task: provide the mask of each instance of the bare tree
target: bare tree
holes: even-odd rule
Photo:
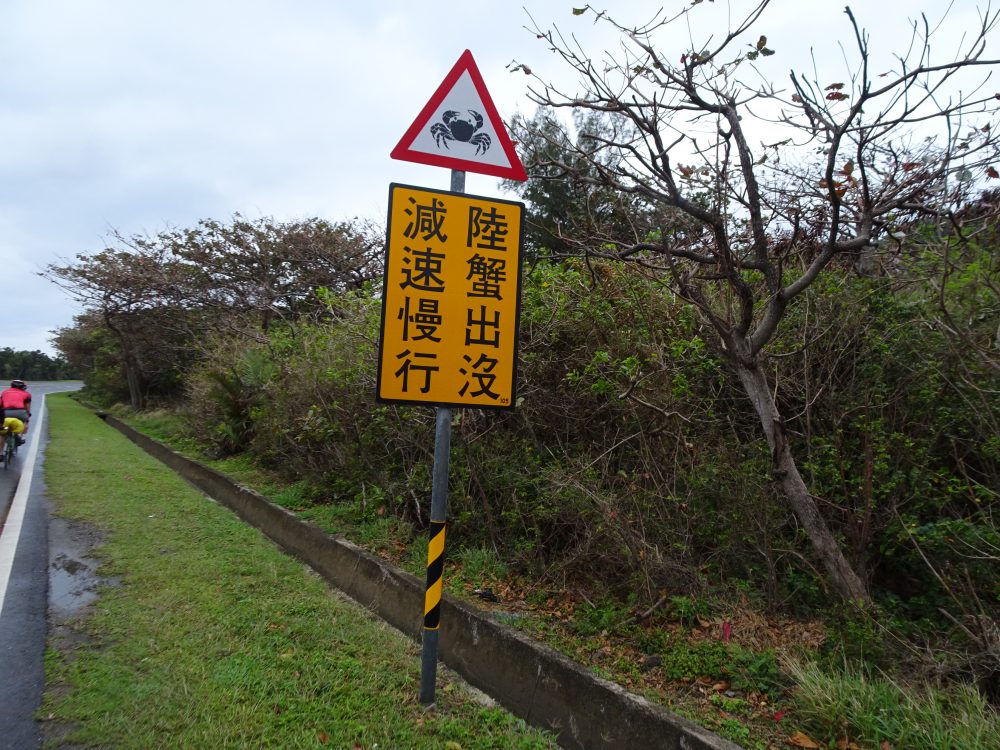
[[[693,30],[710,7],[697,0],[672,18],[661,13],[644,25],[630,27],[587,5],[572,12],[615,29],[621,45],[595,60],[572,35],[533,23],[532,30],[576,73],[583,90],[569,95],[520,64],[511,67],[532,76],[531,97],[540,105],[605,113],[612,126],[577,144],[576,162],[583,157],[588,170],[574,170],[574,163],[549,164],[564,174],[632,194],[661,208],[660,230],[622,242],[620,236],[591,236],[587,252],[632,260],[659,270],[681,296],[693,303],[715,331],[721,351],[751,403],[773,455],[772,473],[835,587],[847,600],[869,602],[868,586],[849,563],[798,470],[765,356],[789,306],[833,265],[870,274],[904,228],[919,220],[940,224],[980,181],[996,176],[998,94],[984,90],[996,60],[984,59],[987,40],[997,26],[998,14],[986,7],[953,56],[940,63],[932,53],[931,38],[941,30],[924,16],[910,24],[911,42],[887,70],[872,69],[871,38],[848,7],[844,30],[852,40],[840,50],[847,69],[842,79],[791,71],[784,87],[767,78],[775,53],[762,33],[770,0],[762,0],[723,34],[696,41]],[[679,50],[676,36],[662,36],[684,30],[685,46]],[[597,158],[608,149],[621,158]]]
[[[63,288],[85,309],[99,316],[101,322],[116,338],[120,347],[122,364],[132,407],[137,409],[145,407],[147,374],[143,364],[141,340],[146,328],[146,315],[163,304],[163,290],[180,269],[176,262],[171,262],[163,249],[149,243],[143,244],[115,235],[121,246],[114,248],[110,247],[92,255],[78,254],[75,262],[64,265],[50,264],[41,275]]]

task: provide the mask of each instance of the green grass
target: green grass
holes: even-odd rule
[[[51,439],[46,458],[46,483],[56,514],[98,527],[105,542],[97,551],[102,575],[119,577],[121,583],[105,588],[80,627],[87,637],[48,651],[46,693],[41,715],[71,732],[49,743],[122,748],[555,748],[550,738],[499,709],[482,707],[444,671],[439,672],[437,708],[428,712],[417,702],[420,647],[330,591],[323,581],[220,506],[214,504],[72,400],[62,395],[49,398]]]
[[[826,670],[814,662],[793,663],[789,668],[797,684],[794,699],[797,715],[833,740],[846,736],[866,747],[878,747],[886,740],[892,747],[910,750],[996,750],[1000,736],[1000,714],[989,707],[978,691],[966,686],[952,686],[947,692],[927,686],[903,686],[882,675],[870,675],[858,669]]]
[[[784,660],[771,650],[756,652],[738,645],[676,636],[667,628],[619,627],[632,610],[616,600],[578,602],[573,618],[564,623],[546,614],[545,600],[551,592],[526,586],[526,599],[537,598],[538,612],[496,613],[497,617],[567,655],[589,665],[591,669],[751,749],[783,745],[792,731],[801,730],[828,741],[829,748],[848,736],[866,748],[877,748],[886,739],[893,747],[917,750],[996,750],[1000,718],[974,689],[955,684],[939,692],[899,685],[885,678],[873,679],[856,672],[824,670],[815,665],[794,669],[787,675],[779,666]],[[373,502],[365,515],[354,502],[309,505],[302,498],[304,486],[284,482],[255,467],[246,455],[213,462],[198,454],[196,445],[184,443],[185,431],[175,414],[124,413],[130,424],[271,497],[328,532],[338,532],[416,574],[422,574],[426,557],[426,539],[395,518],[376,515]],[[449,549],[446,555],[445,587],[450,593],[467,594],[471,587],[492,586],[510,572],[490,549]],[[673,594],[664,613],[666,621],[690,628],[713,616],[706,600]],[[692,687],[698,679],[726,679],[742,693],[767,693],[768,701],[754,710],[721,694],[700,700]],[[850,650],[866,653],[881,646],[881,633],[860,626],[851,628],[841,640]],[[649,674],[665,678],[649,688],[638,673],[637,660],[644,654],[659,654],[663,663]],[[607,632],[615,632],[614,645],[636,647],[631,660],[593,657],[608,641]],[[799,683],[789,700],[787,694],[792,680]],[[772,718],[777,710],[787,714],[780,723]]]

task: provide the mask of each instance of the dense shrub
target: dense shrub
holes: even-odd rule
[[[644,270],[619,263],[539,264],[527,275],[523,297],[518,406],[514,412],[455,411],[453,422],[449,549],[490,549],[511,569],[548,582],[652,599],[663,589],[681,593],[734,584],[775,604],[826,608],[830,594],[809,563],[809,548],[773,486],[769,453],[744,396],[729,385],[691,310]],[[998,674],[988,625],[996,622],[998,536],[990,517],[998,488],[996,372],[943,328],[933,325],[925,274],[901,272],[877,279],[830,273],[792,310],[769,364],[806,479],[834,529],[905,635],[918,638],[920,628],[950,629],[961,656],[937,668],[972,676],[989,692]],[[373,399],[380,301],[366,291],[326,296],[326,317],[272,328],[265,344],[220,338],[192,381],[190,407],[220,452],[244,450],[307,487],[296,503],[335,504],[360,518],[391,517],[423,529],[430,503],[434,418],[430,408],[379,404]]]
[[[539,265],[527,280],[522,316],[522,340],[518,410],[511,413],[457,411],[453,431],[451,514],[455,541],[504,549],[512,561],[557,576],[584,576],[631,587],[638,579],[651,589],[666,584],[687,588],[701,581],[699,570],[708,562],[719,575],[735,566],[742,576],[747,567],[738,561],[747,535],[732,530],[747,527],[746,503],[734,502],[734,496],[757,495],[762,486],[744,480],[743,460],[712,448],[731,439],[734,420],[716,412],[736,400],[720,383],[716,361],[701,338],[690,311],[650,277],[627,265]],[[375,492],[389,511],[418,524],[425,523],[433,444],[433,414],[427,408],[380,405],[373,400],[379,301],[359,293],[329,299],[331,323],[308,323],[272,330],[267,345],[218,341],[191,384],[191,409],[220,453],[243,449],[294,477],[311,479],[318,502],[364,503]],[[713,562],[720,536],[733,536],[733,557]]]
[[[635,265],[581,263],[539,264],[525,283],[518,409],[513,412],[457,411],[453,431],[451,514],[455,541],[504,549],[510,560],[562,577],[583,575],[624,587],[696,586],[738,577],[772,597],[823,597],[803,562],[801,541],[771,486],[769,456],[741,395],[725,385],[718,359],[705,343],[691,310]],[[957,561],[947,538],[993,540],[981,510],[992,502],[998,467],[985,431],[998,414],[981,396],[977,410],[956,408],[972,397],[949,372],[947,341],[923,330],[914,288],[833,274],[797,308],[771,362],[807,479],[861,567],[895,598],[929,594],[914,556]],[[193,405],[221,452],[248,448],[265,463],[314,482],[317,501],[358,502],[374,493],[385,499],[386,511],[422,525],[430,489],[434,420],[430,409],[375,404],[373,392],[380,303],[364,293],[328,297],[330,321],[275,329],[266,345],[218,343],[192,386]],[[988,588],[988,565],[969,568],[981,592]],[[972,464],[984,481],[970,481]]]

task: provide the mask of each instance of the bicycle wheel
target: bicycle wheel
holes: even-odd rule
[[[13,459],[13,451],[11,446],[12,436],[8,435],[6,439],[2,458],[4,470],[6,471]]]

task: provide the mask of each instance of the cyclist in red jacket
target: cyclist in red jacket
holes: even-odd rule
[[[11,387],[0,393],[0,407],[3,411],[5,417],[11,417],[21,420],[25,425],[25,434],[31,415],[31,396],[23,380],[16,379],[11,382]],[[24,443],[25,439],[22,434],[16,436],[19,445]]]

